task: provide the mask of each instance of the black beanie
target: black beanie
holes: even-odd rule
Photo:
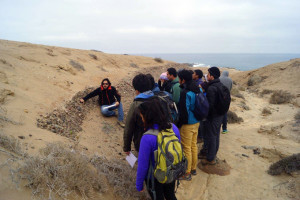
[[[212,76],[216,79],[220,77],[220,70],[216,67],[214,66],[208,69],[208,70],[211,76]]]

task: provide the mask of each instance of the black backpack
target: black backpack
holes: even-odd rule
[[[220,82],[219,86],[216,86],[218,91],[217,94],[216,110],[219,115],[223,115],[228,112],[230,106],[231,100],[230,92],[228,88],[221,83]]]
[[[173,94],[173,86],[178,83],[180,83],[178,81],[174,81],[174,82],[169,80],[169,82],[168,80],[165,86],[164,85],[164,90],[170,93],[171,94]]]
[[[168,94],[164,91],[157,91],[159,92],[154,92],[154,96],[149,98],[149,101],[152,98],[157,98],[157,96],[159,100],[162,104],[164,109],[164,112],[168,114],[170,121],[174,123],[177,123],[178,119],[178,110],[176,104]]]
[[[209,105],[208,101],[206,97],[203,93],[204,92],[200,92],[195,94],[195,107],[193,111],[193,113],[196,119],[200,121],[204,119],[208,116],[209,110]]]

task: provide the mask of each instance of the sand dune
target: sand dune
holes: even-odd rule
[[[82,111],[78,111],[74,117],[81,120],[79,125],[81,130],[67,135],[57,134],[50,130],[39,128],[36,121],[50,113],[56,112],[60,113],[65,112],[67,104],[77,100],[72,97],[88,88],[97,87],[102,79],[108,77],[121,93],[125,112],[126,113],[133,98],[134,92],[130,85],[133,75],[139,72],[151,73],[157,78],[167,67],[172,66],[182,68],[186,66],[167,61],[160,63],[151,58],[127,55],[114,55],[92,50],[81,50],[0,40],[0,132],[5,135],[12,136],[20,141],[23,150],[31,156],[39,155],[39,150],[44,147],[50,142],[59,142],[71,146],[75,144],[87,155],[104,155],[109,159],[120,159],[126,164],[122,150],[122,143],[123,129],[116,125],[116,118],[103,118],[95,102],[91,100]],[[241,96],[234,96],[230,110],[235,112],[244,122],[237,124],[229,124],[229,133],[221,136],[221,144],[218,156],[221,160],[225,160],[231,167],[230,175],[222,176],[207,174],[198,169],[198,174],[189,182],[182,182],[178,190],[177,197],[184,200],[197,199],[273,199],[300,199],[300,181],[299,174],[271,176],[266,172],[271,164],[286,156],[300,152],[299,125],[294,116],[299,112],[300,98],[300,58],[285,62],[272,64],[259,69],[245,72],[230,69],[230,74],[236,84],[235,88]],[[11,177],[10,167],[16,165],[10,162],[11,155],[0,150],[0,199],[31,199],[31,190],[21,185],[17,188]],[[279,104],[270,104],[269,100],[274,90],[284,90],[293,96],[289,103]],[[114,196],[111,189],[100,197],[107,199],[122,199],[121,195]],[[262,154],[256,155],[249,146],[260,148]],[[266,107],[272,114],[265,115],[261,113]],[[248,80],[254,78],[249,87]],[[22,135],[24,139],[17,137]]]

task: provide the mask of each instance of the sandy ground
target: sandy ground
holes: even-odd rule
[[[248,72],[240,72],[232,69],[228,70],[236,83],[244,87],[246,91],[240,91],[245,100],[235,97],[230,108],[245,120],[239,124],[228,124],[229,134],[221,134],[220,149],[218,155],[219,159],[224,160],[231,166],[230,176],[222,176],[207,174],[199,170],[190,182],[181,182],[177,195],[178,199],[188,200],[195,199],[205,199],[209,200],[222,199],[300,199],[300,191],[299,174],[271,176],[266,172],[271,164],[279,160],[278,152],[285,155],[290,155],[300,152],[299,137],[299,127],[293,127],[295,114],[299,112],[300,82],[300,59],[283,63],[279,63]],[[14,137],[25,136],[25,139],[20,140],[25,151],[32,155],[37,155],[40,148],[44,147],[46,143],[59,141],[70,145],[72,140],[36,126],[36,119],[45,114],[60,108],[78,92],[89,86],[97,87],[102,79],[108,76],[114,85],[124,86],[121,90],[125,113],[127,111],[134,95],[131,88],[124,89],[125,82],[129,83],[136,72],[151,72],[155,78],[166,69],[166,65],[175,64],[167,61],[160,63],[151,58],[123,55],[113,55],[100,52],[63,48],[0,40],[0,87],[1,93],[0,106],[0,132]],[[82,130],[78,135],[79,143],[87,154],[96,154],[123,159],[122,145],[123,129],[116,124],[116,118],[103,118],[98,108],[89,112],[82,124]],[[21,186],[17,188],[10,176],[9,163],[10,156],[6,153],[0,152],[0,199],[31,199],[31,191]],[[258,93],[264,89],[275,90],[282,89],[289,92],[295,96],[292,103],[279,105],[269,104],[269,95],[261,97]],[[266,77],[253,87],[247,87],[247,79],[254,74]],[[264,156],[255,155],[251,149],[243,149],[242,145],[262,147],[268,153]],[[264,116],[260,113],[266,107],[272,111],[272,115]],[[72,67],[71,60],[80,66],[84,66],[84,70]],[[239,104],[243,101],[248,106],[249,110],[244,110]],[[261,126],[268,130],[275,126],[275,131],[257,131],[262,130]],[[104,199],[114,199],[114,197],[107,195]]]

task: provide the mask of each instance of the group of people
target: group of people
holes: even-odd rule
[[[221,125],[223,124],[223,132],[227,133],[227,114],[221,116],[217,109],[219,99],[218,96],[222,85],[231,90],[232,86],[232,81],[228,76],[228,71],[224,71],[220,78],[220,70],[216,67],[209,67],[207,75],[203,76],[202,70],[192,70],[168,68],[167,71],[161,74],[156,84],[151,74],[138,74],[133,78],[132,83],[136,96],[131,104],[124,124],[124,116],[120,95],[107,78],[102,81],[101,86],[80,100],[83,103],[92,97],[98,95],[102,114],[105,116],[112,116],[117,114],[113,110],[118,109],[118,122],[124,129],[123,141],[124,140],[123,150],[128,155],[130,154],[132,141],[136,151],[138,152],[138,165],[136,183],[136,187],[138,191],[144,191],[144,181],[148,187],[151,182],[147,181],[147,175],[150,163],[155,168],[155,160],[154,152],[158,149],[157,136],[143,133],[151,129],[160,131],[168,129],[172,129],[181,143],[188,164],[185,174],[178,179],[181,180],[191,180],[193,175],[197,175],[196,167],[198,162],[198,157],[203,165],[215,165],[217,162],[217,154],[219,147]],[[154,184],[155,192],[155,196],[148,190],[153,199],[176,199],[175,192],[175,181],[167,184],[162,184],[155,179]],[[195,108],[195,102],[196,94],[204,91],[209,104],[209,110],[207,118],[201,121],[197,120],[193,112]],[[175,121],[165,110],[163,105],[157,96],[158,92],[163,92],[169,96],[175,104],[178,109],[178,116]],[[204,141],[202,149],[198,153],[197,142],[199,139]]]

